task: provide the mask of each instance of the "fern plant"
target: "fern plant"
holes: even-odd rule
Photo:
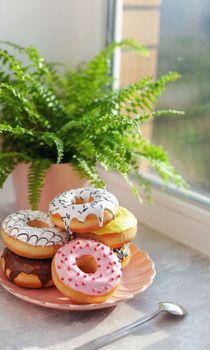
[[[153,118],[161,115],[182,114],[176,111],[153,111],[154,107],[158,98],[165,89],[166,84],[179,78],[178,73],[169,73],[154,82],[151,77],[146,78],[117,91],[112,91],[110,87],[112,80],[110,73],[111,62],[113,53],[116,47],[131,49],[144,55],[148,54],[147,50],[139,44],[132,40],[124,40],[118,43],[113,43],[90,61],[73,69],[63,67],[63,71],[58,73],[57,65],[45,61],[34,47],[24,47],[8,42],[3,42],[0,52],[0,132],[3,136],[0,158],[0,186],[2,186],[7,177],[19,162],[30,163],[28,175],[29,201],[32,209],[37,209],[46,171],[52,163],[69,163],[75,167],[81,176],[89,179],[92,185],[102,188],[105,184],[98,174],[97,165],[99,164],[108,171],[118,171],[131,186],[134,192],[138,193],[131,180],[130,175],[135,174],[138,182],[150,196],[150,186],[139,171],[139,162],[143,160],[148,162],[156,171],[165,182],[172,180],[179,186],[184,186],[184,181],[169,162],[167,155],[163,149],[150,143],[141,133],[141,125]]]

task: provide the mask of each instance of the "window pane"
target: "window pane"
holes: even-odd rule
[[[171,160],[183,176],[190,184],[192,189],[201,193],[206,194],[210,194],[210,4],[208,0],[184,0],[186,1],[179,0],[175,1],[163,0],[161,8],[160,42],[158,56],[157,76],[163,74],[170,70],[177,71],[182,75],[182,79],[170,85],[159,103],[158,108],[161,109],[173,108],[186,111],[184,117],[162,118],[154,122],[153,137],[153,141],[157,144],[163,145],[168,151]]]

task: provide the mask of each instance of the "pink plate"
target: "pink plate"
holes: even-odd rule
[[[77,311],[99,309],[115,306],[119,303],[125,301],[146,290],[152,283],[155,276],[155,268],[153,262],[145,251],[139,249],[133,244],[131,244],[131,259],[129,265],[124,270],[122,279],[119,287],[112,297],[103,303],[97,304],[89,304],[81,305],[75,303],[63,295],[54,287],[43,289],[29,289],[16,286],[7,280],[1,268],[0,269],[0,283],[8,292],[25,301],[45,307],[64,310]]]

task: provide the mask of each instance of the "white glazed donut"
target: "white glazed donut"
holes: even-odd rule
[[[48,258],[52,257],[60,246],[64,244],[67,239],[68,234],[55,226],[48,215],[39,211],[23,210],[12,214],[6,217],[2,224],[1,235],[4,242],[7,247],[16,254],[24,257],[41,259],[42,258]]]
[[[79,303],[97,303],[105,301],[109,297],[110,297],[119,285],[122,275],[122,271],[121,264],[116,256],[110,248],[103,244],[94,240],[76,239],[68,243],[59,249],[54,257],[52,265],[52,276],[55,286],[65,295],[71,299]]]
[[[70,230],[74,232],[89,232],[90,229],[96,229],[100,227],[114,219],[119,207],[119,204],[117,199],[114,195],[103,189],[87,188],[81,188],[77,189],[73,189],[62,193],[55,197],[51,202],[49,206],[49,213],[52,219],[57,226]]]

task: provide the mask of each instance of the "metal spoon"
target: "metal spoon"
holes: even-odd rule
[[[178,304],[173,303],[169,302],[160,302],[157,310],[149,315],[142,318],[132,323],[113,332],[95,339],[95,340],[89,342],[74,349],[75,350],[94,350],[98,349],[115,341],[127,335],[132,331],[136,329],[139,326],[154,318],[160,314],[162,312],[166,312],[174,316],[182,316],[182,317],[186,315],[186,312],[183,307]]]

